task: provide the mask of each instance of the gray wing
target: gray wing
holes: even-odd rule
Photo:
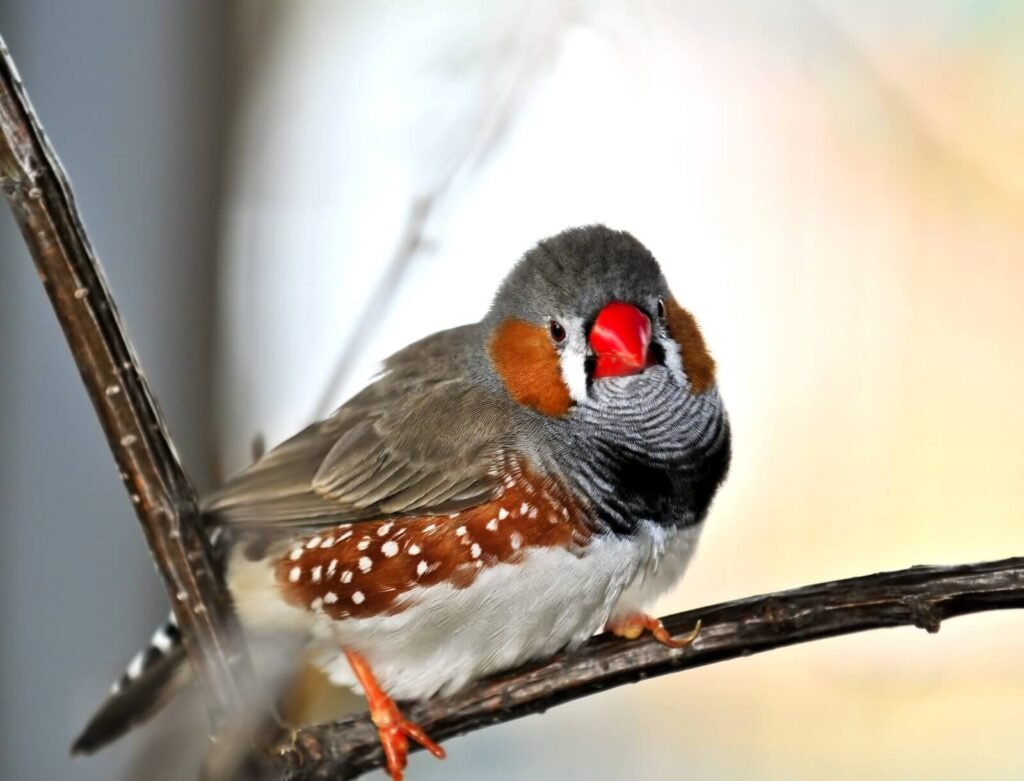
[[[208,498],[203,509],[212,522],[260,528],[312,527],[398,515],[452,513],[494,497],[500,484],[500,467],[508,441],[508,401],[467,379],[457,359],[466,337],[463,328],[434,335],[389,358],[385,375],[359,393],[326,420],[311,425],[265,455]]]

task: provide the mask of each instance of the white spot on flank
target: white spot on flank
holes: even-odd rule
[[[417,565],[416,569],[417,577],[421,576],[427,572],[428,566],[426,560],[421,560]]]
[[[303,553],[303,549],[300,547],[292,550],[290,554],[290,560],[297,561],[301,557]]]
[[[536,508],[535,506],[530,508],[529,513],[529,518],[533,519],[537,517],[538,511],[537,506]]]
[[[306,547],[308,549],[312,549],[317,547],[321,542],[321,537],[315,536],[307,542]]]
[[[391,558],[397,554],[399,549],[398,545],[395,541],[389,540],[382,545],[381,550],[385,557]]]
[[[350,530],[345,532],[340,536],[338,538],[338,542],[342,542],[352,536],[353,532]]]
[[[456,530],[455,534],[460,537],[466,534],[468,529],[464,526],[459,526]]]
[[[517,532],[515,532],[511,535],[510,540],[511,546],[513,550],[520,550],[522,543],[522,536]]]
[[[563,518],[568,519],[569,517],[569,512],[567,508],[563,506],[562,509],[562,514]]]
[[[447,516],[450,518],[455,518],[459,517],[461,513],[457,511],[458,512],[451,513]]]
[[[363,603],[365,599],[363,592],[359,591],[355,591],[352,596],[352,600],[356,605]]]
[[[310,608],[315,611],[319,611],[322,607],[323,603],[323,599],[319,597],[315,597],[310,604]]]
[[[437,528],[436,524],[432,523],[424,528],[424,533],[429,534],[434,532]]]
[[[338,563],[338,559],[332,559],[328,566],[327,573],[327,577],[331,577],[335,572],[337,568]]]
[[[528,504],[524,502],[525,503],[522,503],[519,509],[519,514],[521,515],[525,515],[528,511],[530,509]]]
[[[335,543],[335,539],[333,536],[329,536],[323,540],[320,547],[325,549],[332,547]]]
[[[344,584],[350,583],[354,574],[350,570],[346,570],[342,572],[340,577],[340,581]]]
[[[329,604],[335,604],[338,600],[338,595],[334,592],[327,592],[323,598],[324,603]]]
[[[420,546],[414,543],[408,547],[408,553],[414,556],[419,554],[421,550]]]
[[[472,558],[476,559],[480,557],[481,553],[481,548],[479,544],[473,543],[471,547],[471,554]]]
[[[313,568],[311,575],[312,582],[317,583],[321,581],[322,575],[322,565],[318,565]]]
[[[357,549],[361,551],[365,550],[369,547],[370,543],[370,538],[362,538],[357,545]]]
[[[301,577],[302,571],[301,567],[295,566],[290,570],[289,575],[289,581],[293,583],[297,583]]]
[[[378,536],[385,536],[390,532],[393,527],[393,522],[389,522],[380,526],[377,530]]]
[[[372,561],[368,556],[364,556],[359,559],[358,566],[361,572],[365,573],[369,572],[372,568]]]
[[[505,520],[509,515],[509,511],[503,507],[499,509],[498,516],[498,520]]]
[[[134,444],[137,440],[136,436],[131,434],[127,434],[120,439],[120,444],[125,447],[128,447]]]
[[[496,531],[498,527],[498,522],[497,518],[493,518],[487,523],[485,528],[491,531]]]
[[[118,395],[121,391],[121,387],[115,384],[115,385],[108,386],[105,390],[106,395],[111,396]]]

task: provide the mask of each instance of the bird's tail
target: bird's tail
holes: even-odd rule
[[[147,647],[134,657],[121,678],[113,686],[109,695],[74,742],[71,750],[73,754],[89,754],[105,746],[144,721],[164,704],[190,679],[190,669],[186,660],[180,632],[172,614],[167,622],[155,631]]]

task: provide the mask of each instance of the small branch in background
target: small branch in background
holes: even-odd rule
[[[70,184],[36,117],[4,42],[0,39],[0,183],[25,240],[95,408],[153,556],[167,588],[185,646],[207,704],[215,733],[248,702],[248,660],[226,590],[211,562],[207,541],[201,529],[196,493],[180,463],[154,399],[131,346],[78,213]]]
[[[360,357],[369,336],[383,314],[387,312],[401,285],[401,280],[422,248],[425,224],[434,206],[435,196],[427,196],[415,200],[407,217],[401,238],[385,269],[368,298],[332,370],[329,378],[315,406],[312,419],[316,420],[326,417],[336,404],[336,398],[343,383]]]
[[[670,616],[663,623],[675,635],[685,634],[701,619],[702,627],[693,645],[683,651],[666,648],[648,636],[632,642],[602,634],[575,653],[565,653],[547,662],[476,683],[456,696],[419,703],[405,710],[407,717],[421,725],[434,740],[441,740],[530,714],[627,683],[814,640],[886,627],[915,626],[937,633],[943,620],[960,615],[1001,609],[1024,608],[1024,557],[1001,561],[949,567],[919,567],[831,582],[734,601]],[[354,778],[384,763],[376,730],[365,715],[301,730],[269,759],[265,777],[291,781]]]
[[[406,274],[426,247],[434,251],[438,247],[427,239],[428,223],[459,180],[465,181],[481,169],[499,147],[516,115],[558,53],[565,31],[577,13],[577,4],[552,8],[545,14],[524,12],[516,25],[502,32],[502,39],[495,47],[495,63],[487,70],[486,89],[481,89],[481,104],[465,121],[461,133],[451,139],[451,151],[443,156],[444,162],[412,201],[398,242],[384,269],[340,352],[311,416],[311,420],[322,419],[334,410],[341,388],[362,354],[373,328],[388,312]]]

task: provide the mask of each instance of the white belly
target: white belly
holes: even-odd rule
[[[416,604],[397,615],[337,621],[283,604],[270,577],[255,570],[268,566],[235,558],[228,576],[243,623],[252,629],[281,629],[305,631],[312,636],[316,660],[334,683],[358,688],[340,648],[355,650],[366,658],[383,688],[396,699],[422,699],[437,692],[452,693],[473,679],[581,645],[613,615],[637,611],[668,589],[682,576],[699,534],[699,526],[672,532],[647,524],[631,539],[594,539],[581,557],[562,549],[529,549],[521,561],[486,568],[466,589],[443,584],[408,593]]]

